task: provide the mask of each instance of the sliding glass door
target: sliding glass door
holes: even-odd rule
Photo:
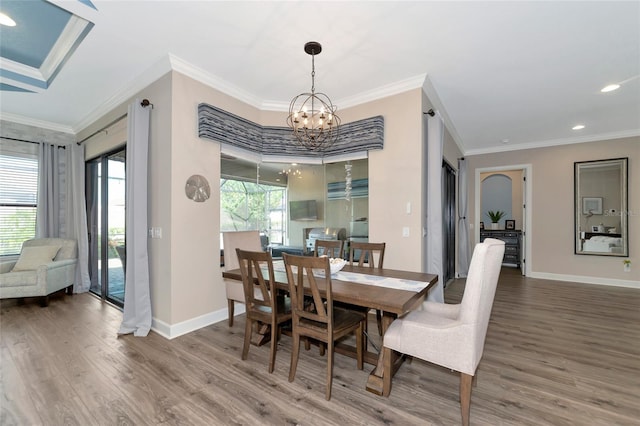
[[[125,165],[125,148],[91,160],[86,163],[86,193],[89,233],[89,256],[91,285],[90,290],[103,299],[122,307],[124,303],[125,274],[126,262],[125,253],[126,249],[125,234],[125,184],[126,180]]]

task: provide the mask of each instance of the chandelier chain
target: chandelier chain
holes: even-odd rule
[[[311,93],[314,94],[315,92],[315,52],[311,54],[312,58],[312,70],[311,74],[312,80]]]

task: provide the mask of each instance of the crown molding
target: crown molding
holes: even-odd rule
[[[0,120],[26,125],[59,132],[67,133],[71,134],[75,136],[75,133],[72,127],[51,122],[40,120],[35,119],[15,114],[7,113],[0,113]]]
[[[546,148],[555,146],[594,142],[640,136],[640,129],[633,129],[629,130],[591,135],[586,136],[547,140],[548,141],[530,142],[505,146],[498,146],[480,149],[472,149],[467,151],[464,155],[478,155],[530,149]]]
[[[191,78],[228,95],[252,106],[258,109],[262,109],[263,102],[260,99],[246,91],[206,71],[187,62],[176,56],[169,54],[170,63],[173,70],[181,73]]]
[[[137,93],[141,91],[167,73],[171,71],[171,61],[169,56],[162,58],[150,67],[148,68],[134,80],[119,90],[112,96],[106,100],[100,103],[99,107],[95,109],[74,126],[75,133],[79,133],[86,128],[107,114],[120,105],[128,101]]]
[[[351,107],[409,91],[423,86],[427,74],[422,74],[385,85],[379,87],[356,95],[340,99],[334,103],[342,109]]]
[[[456,128],[446,110],[429,75],[426,75],[422,89],[429,100],[433,108],[438,111],[444,123],[446,129],[451,136],[463,156],[466,155],[466,150],[461,138]]]

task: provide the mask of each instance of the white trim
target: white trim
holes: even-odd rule
[[[531,229],[532,225],[533,197],[533,187],[532,164],[519,164],[517,165],[509,165],[481,168],[475,168],[475,199],[474,216],[475,220],[474,227],[474,237],[476,242],[480,242],[480,232],[479,223],[481,218],[480,205],[480,174],[486,172],[493,172],[511,170],[522,170],[525,178],[526,176],[526,198],[524,202],[526,206],[525,211],[525,229],[522,231],[526,233],[524,252],[524,272],[525,276],[530,276],[532,270],[533,260],[531,242],[533,233]]]
[[[582,143],[597,142],[616,139],[640,136],[640,130],[635,129],[620,131],[575,137],[542,141],[530,142],[518,144],[498,146],[486,148],[467,150],[464,155],[469,156],[474,155],[523,150],[528,149],[535,149],[565,145]]]
[[[218,310],[175,324],[168,324],[165,322],[156,318],[152,318],[152,325],[151,329],[163,337],[170,340],[188,333],[192,332],[210,325],[224,321],[228,319],[228,308]],[[234,317],[245,313],[245,308],[243,304],[236,304],[235,313]]]
[[[50,78],[58,71],[59,67],[67,57],[74,49],[76,43],[81,42],[87,28],[93,27],[93,23],[75,15],[72,15],[53,46],[50,50],[49,54],[45,59],[40,67],[40,71],[44,80],[48,83]]]
[[[584,284],[590,284],[611,286],[631,288],[640,289],[640,281],[613,279],[608,278],[584,276],[575,275],[559,274],[540,272],[534,272],[529,275],[530,278],[534,278],[559,281],[568,282],[572,282]]]
[[[387,97],[406,92],[407,91],[422,87],[425,81],[427,74],[421,74],[399,81],[378,87],[368,91],[352,96],[340,99],[339,98],[335,104],[341,109],[352,107],[368,102],[375,101]]]
[[[83,130],[100,119],[119,106],[129,101],[132,95],[139,92],[159,79],[165,74],[171,71],[171,64],[168,57],[164,57],[150,67],[131,82],[109,98],[101,102],[99,106],[90,113],[81,121],[74,126],[74,134],[79,134]]]
[[[254,107],[260,109],[263,102],[255,96],[244,90],[204,70],[193,65],[174,55],[169,54],[170,63],[173,70],[181,73],[193,79]]]
[[[74,137],[77,136],[73,129],[69,126],[62,125],[55,123],[31,118],[19,115],[4,112],[0,112],[0,120],[2,120],[14,123],[37,127],[44,129],[67,133]]]
[[[424,81],[422,88],[423,91],[431,103],[431,105],[441,116],[445,124],[445,128],[456,144],[458,148],[463,155],[470,155],[465,152],[465,147],[463,142],[447,112],[429,76],[427,75]]]

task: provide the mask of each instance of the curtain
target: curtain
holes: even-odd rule
[[[467,171],[467,162],[465,158],[458,159],[458,256],[458,269],[459,277],[467,277],[469,266],[469,254],[470,250],[469,243],[469,234],[467,214],[468,208],[468,194]]]
[[[66,147],[65,154],[67,167],[66,198],[66,212],[67,224],[65,238],[77,239],[78,259],[74,284],[74,293],[80,293],[89,291],[91,283],[90,282],[88,262],[88,239],[87,222],[85,198],[85,177],[84,146],[73,143]]]
[[[443,146],[444,126],[440,114],[436,112],[433,117],[428,117],[427,122],[427,236],[427,271],[438,275],[438,285],[428,293],[427,300],[438,302],[444,302],[443,263],[443,248],[442,179]]]
[[[150,111],[142,106],[137,98],[128,108],[128,133],[126,153],[126,257],[125,298],[122,323],[118,333],[144,337],[149,333],[152,320],[147,243],[147,170],[149,135]]]
[[[56,238],[61,236],[61,201],[63,203],[61,189],[64,184],[64,178],[60,176],[64,168],[61,165],[61,160],[64,161],[64,157],[60,158],[58,146],[43,142],[39,144],[38,187],[36,221],[36,238]]]

